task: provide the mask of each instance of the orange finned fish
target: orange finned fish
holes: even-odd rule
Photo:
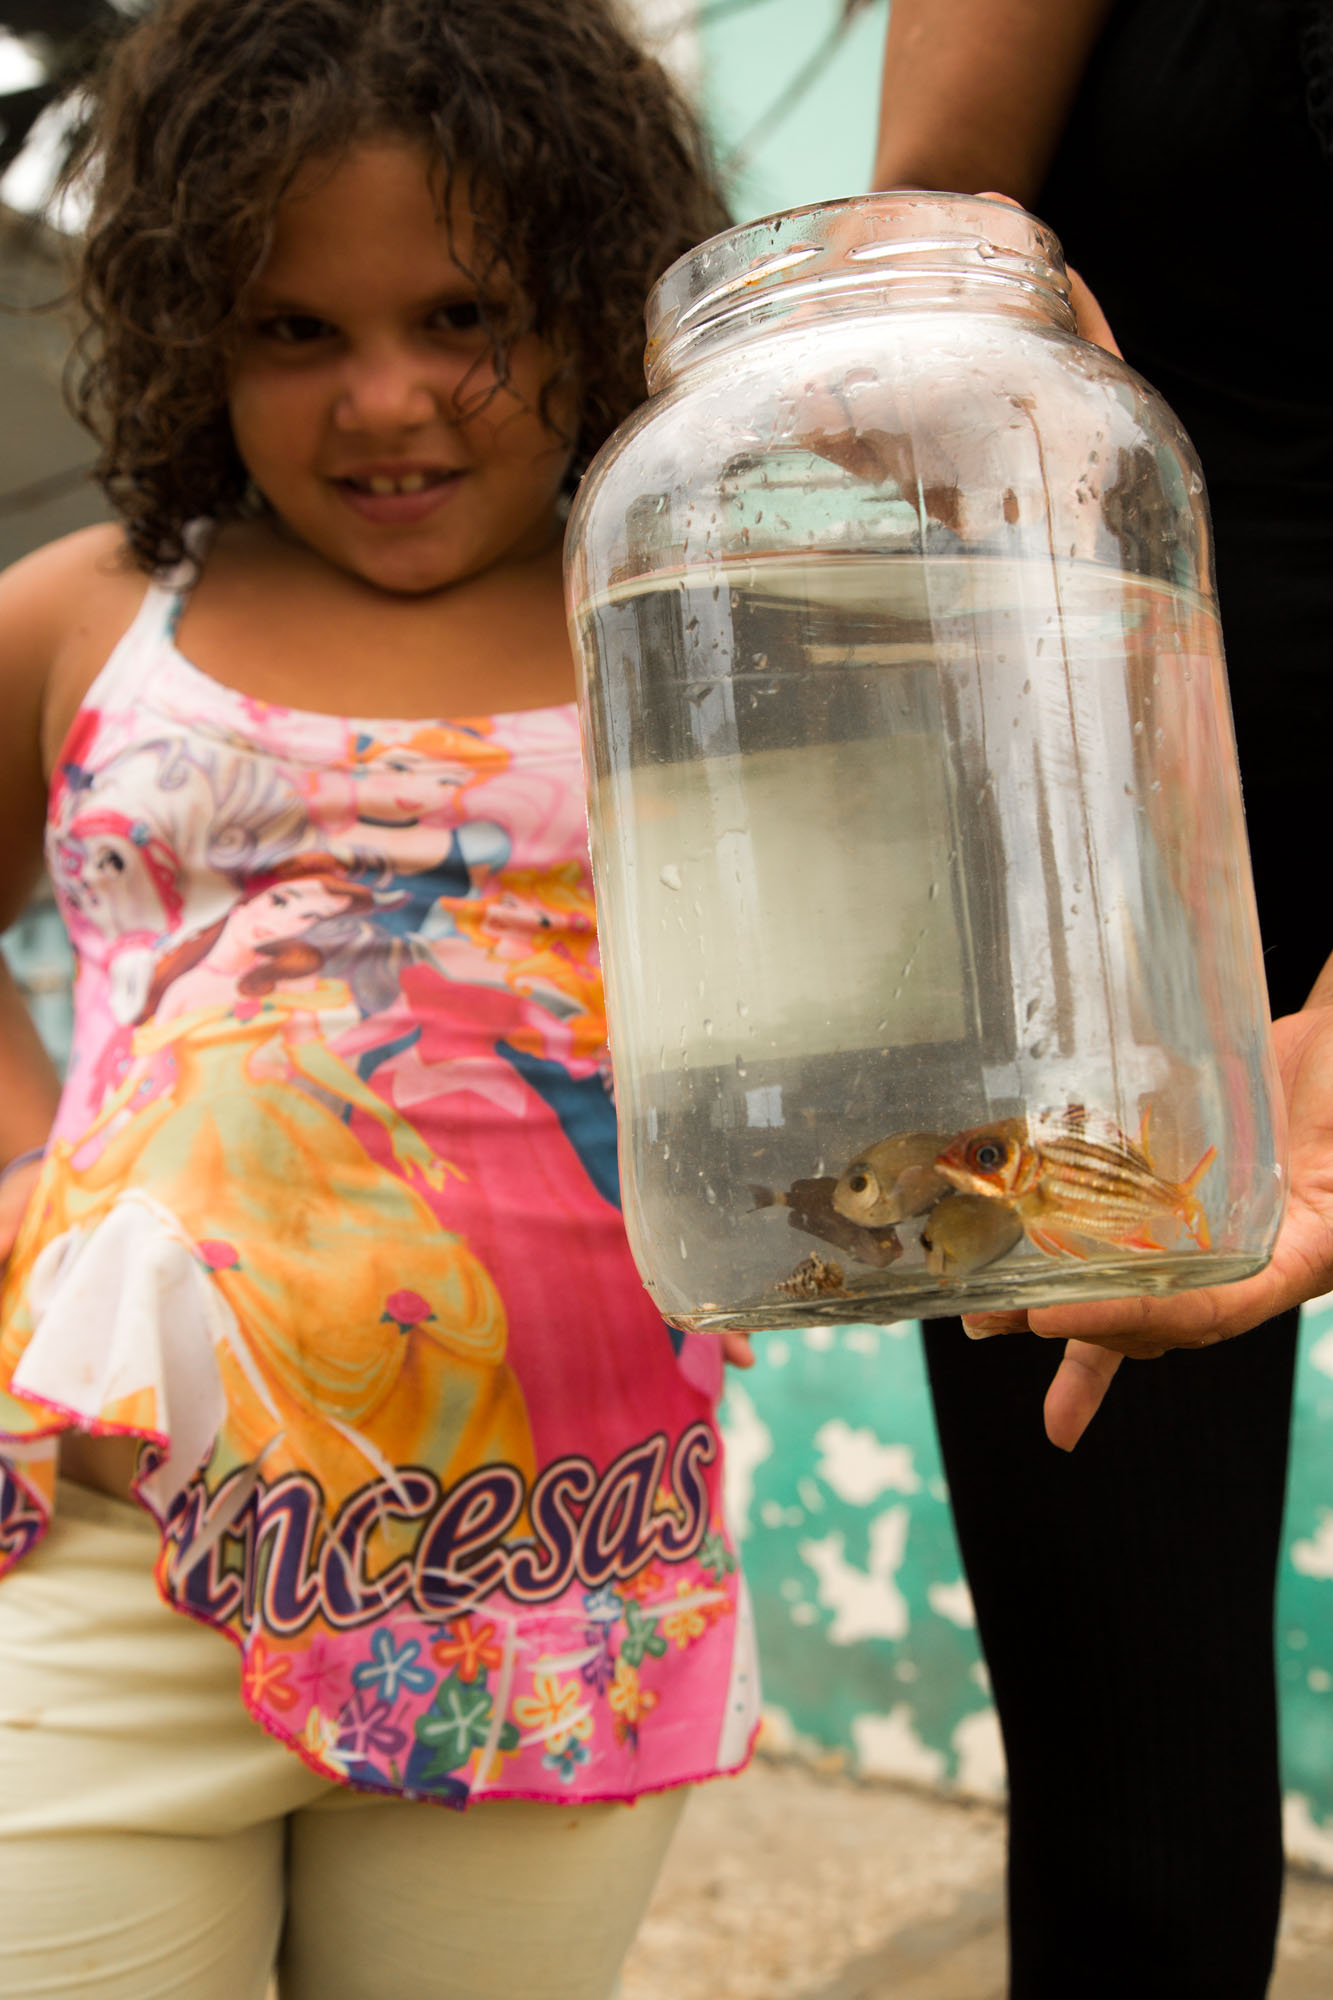
[[[1092,1239],[1142,1251],[1161,1251],[1164,1246],[1151,1230],[1169,1217],[1179,1220],[1201,1248],[1210,1248],[1208,1225],[1195,1190],[1217,1156],[1210,1146],[1184,1181],[1172,1182],[1158,1174],[1146,1149],[1146,1122],[1137,1144],[1108,1122],[1099,1126],[1099,1136],[1091,1137],[1089,1115],[1078,1105],[1054,1115],[1001,1121],[961,1133],[937,1158],[938,1169],[958,1190],[1002,1199],[1014,1207],[1033,1245],[1050,1255],[1087,1255],[1075,1239]]]

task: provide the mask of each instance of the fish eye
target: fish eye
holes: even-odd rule
[[[984,1171],[992,1171],[1003,1165],[1006,1156],[1004,1147],[994,1140],[984,1140],[975,1143],[969,1150],[970,1164]]]
[[[849,1192],[858,1195],[866,1191],[870,1185],[869,1175],[859,1168],[849,1174],[848,1183]]]

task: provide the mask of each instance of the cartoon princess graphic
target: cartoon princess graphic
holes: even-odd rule
[[[329,1031],[357,1015],[345,981],[328,977],[320,935],[374,900],[329,855],[301,855],[253,879],[225,917],[185,940],[160,962],[133,1038],[133,1061],[120,1086],[80,1137],[55,1143],[14,1256],[13,1310],[0,1330],[0,1358],[14,1364],[13,1390],[39,1398],[57,1378],[69,1406],[69,1344],[92,1350],[77,1415],[104,1427],[170,1438],[176,1490],[202,1460],[183,1466],[177,1412],[195,1402],[227,1412],[222,1436],[208,1435],[210,1487],[231,1469],[261,1461],[270,1480],[289,1468],[313,1469],[331,1511],[359,1487],[402,1466],[430,1465],[444,1483],[487,1461],[533,1471],[533,1446],[522,1391],[506,1359],[506,1316],[493,1280],[464,1240],[443,1226],[431,1204],[456,1170],[436,1156],[417,1131],[329,1046]],[[128,1257],[172,1291],[168,1310],[136,1315],[123,1267]],[[128,1303],[89,1333],[86,1301],[98,1287]],[[30,1241],[46,1244],[29,1274]]]

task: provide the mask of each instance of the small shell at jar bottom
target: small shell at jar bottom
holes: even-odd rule
[[[669,1324],[681,1331],[718,1333],[729,1330],[772,1331],[822,1324],[887,1324],[910,1319],[931,1319],[969,1313],[1076,1304],[1119,1297],[1156,1296],[1238,1281],[1263,1269],[1269,1260],[1267,1253],[1221,1253],[1195,1251],[1092,1260],[1080,1269],[1062,1268],[1057,1277],[1048,1264],[980,1273],[973,1279],[944,1283],[917,1269],[888,1282],[880,1272],[851,1276],[842,1290],[773,1300],[771,1295],[750,1304],[743,1300],[730,1307],[709,1303],[693,1313],[666,1314]]]

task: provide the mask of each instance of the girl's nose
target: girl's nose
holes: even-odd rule
[[[380,433],[420,428],[440,414],[439,399],[422,359],[409,349],[396,346],[348,358],[334,414],[337,427],[349,431]]]

